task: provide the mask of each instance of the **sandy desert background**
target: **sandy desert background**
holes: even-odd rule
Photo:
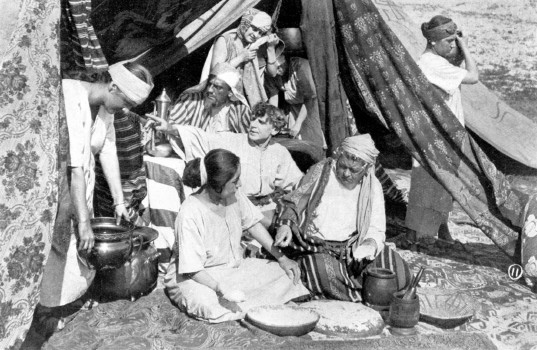
[[[511,106],[537,122],[537,0],[395,0],[418,26],[435,15],[440,14],[452,18],[469,39],[469,47],[479,65],[481,82],[494,91]]]

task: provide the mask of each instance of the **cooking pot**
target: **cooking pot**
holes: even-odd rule
[[[95,238],[95,242],[94,246],[88,254],[86,251],[79,251],[80,258],[86,262],[89,267],[97,270],[118,268],[128,261],[135,245],[140,249],[142,238],[134,233],[136,227],[131,223],[127,221],[123,221],[118,225],[115,218],[109,217],[100,217],[96,218],[92,218],[90,222]]]
[[[123,299],[129,299],[133,301],[143,295],[147,294],[156,287],[158,275],[158,257],[160,254],[152,245],[143,243],[141,251],[135,250],[132,254],[130,260],[125,263],[121,267],[114,269],[101,270],[97,272],[93,287],[102,299],[108,300]]]
[[[111,269],[102,269],[97,272],[93,287],[93,291],[103,299],[111,300],[119,298],[124,298],[134,300],[139,297],[148,293],[157,285],[158,271],[158,258],[160,254],[151,243],[158,237],[158,231],[148,227],[135,227],[132,234],[138,239],[133,239],[133,243],[132,252],[126,262],[117,268]]]

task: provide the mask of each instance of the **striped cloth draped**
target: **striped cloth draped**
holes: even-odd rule
[[[141,128],[136,115],[131,112],[126,113],[121,111],[114,115],[114,125],[116,137],[116,144],[118,159],[120,167],[121,182],[125,200],[131,216],[134,216],[138,210],[140,204],[147,192],[145,169],[143,165],[143,148],[141,142]],[[96,177],[96,181],[94,193],[94,211],[96,217],[104,216],[109,217],[114,215],[113,200],[101,164],[97,160],[95,169]]]
[[[155,229],[159,232],[159,236],[154,243],[157,250],[161,253],[160,262],[166,264],[171,255],[172,248],[175,242],[175,237],[174,233],[175,221],[182,203],[188,195],[192,194],[192,188],[183,185],[182,176],[185,167],[185,163],[182,159],[172,157],[166,158],[146,155],[144,158],[144,164],[147,176],[147,196],[144,200],[143,204],[146,209],[143,216],[144,220],[149,223],[149,226]],[[165,265],[161,268],[165,270]]]
[[[73,63],[77,66],[93,72],[103,72],[108,70],[108,64],[106,58],[103,53],[93,26],[91,23],[91,0],[62,0],[61,31],[61,39],[62,69],[66,64]],[[70,62],[66,63],[66,57],[68,57]]]
[[[170,121],[175,124],[195,126],[203,130],[207,129],[210,119],[207,111],[204,107],[204,91],[192,92],[187,91],[181,94],[175,103],[170,113]],[[237,101],[230,104],[228,114],[229,131],[236,133],[246,133],[250,122],[250,112],[249,107]]]
[[[301,267],[303,283],[315,299],[324,298],[355,302],[358,302],[362,300],[361,296],[364,276],[367,270],[375,267],[388,269],[395,272],[397,280],[398,291],[402,289],[410,282],[410,271],[408,266],[404,261],[399,254],[386,245],[379,255],[371,262],[362,262],[348,264],[345,258],[345,250],[346,242],[326,242],[323,253],[315,253],[303,255],[295,258]]]

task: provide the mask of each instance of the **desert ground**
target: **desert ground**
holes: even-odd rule
[[[418,26],[438,14],[452,18],[469,39],[469,46],[472,53],[478,62],[480,71],[480,81],[496,93],[511,106],[537,122],[537,0],[395,0]]]

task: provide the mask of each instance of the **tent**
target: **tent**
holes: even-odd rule
[[[186,63],[195,58],[212,38],[237,20],[245,8],[256,5],[270,12],[280,11],[280,17],[292,23],[287,6],[300,11],[304,38],[318,91],[323,125],[330,146],[337,145],[347,133],[340,120],[345,114],[345,95],[349,96],[358,124],[364,125],[365,119],[398,136],[415,158],[440,181],[488,236],[509,255],[514,256],[514,246],[524,219],[521,215],[530,198],[511,185],[519,178],[518,174],[508,174],[495,159],[485,143],[492,143],[496,149],[519,162],[528,179],[536,183],[532,169],[536,167],[536,126],[501,102],[481,85],[466,89],[465,109],[473,112],[467,123],[475,135],[462,128],[427,84],[413,60],[423,47],[413,25],[392,0],[276,1],[234,0],[131,2],[94,0],[94,21],[97,29],[102,29],[108,24],[107,20],[123,14],[123,25],[144,24],[152,34],[147,41],[139,32],[131,37],[145,42],[144,50],[125,57],[118,55],[109,60],[134,59],[152,69],[157,74],[174,69],[184,76]],[[0,28],[9,40],[2,41],[2,67],[0,73],[0,172],[2,179],[0,186],[0,257],[0,348],[19,347],[31,321],[34,307],[38,300],[41,271],[49,251],[65,152],[66,134],[60,111],[60,64],[57,26],[60,15],[59,3],[29,0],[22,3],[3,1],[3,10],[7,15]],[[472,154],[462,153],[462,144],[472,145]],[[114,27],[107,33],[112,36],[125,27]],[[124,51],[132,47],[123,42]],[[163,83],[166,74],[160,74]]]
[[[372,124],[377,126],[371,129],[395,133],[413,156],[446,188],[487,235],[509,255],[514,256],[518,233],[515,227],[522,227],[522,210],[530,198],[526,187],[521,189],[518,180],[524,179],[534,183],[537,165],[537,126],[528,118],[512,109],[481,84],[464,88],[464,104],[469,132],[457,123],[436,92],[432,90],[414,61],[425,45],[417,28],[393,1],[378,0],[350,1],[341,0],[308,2],[289,1],[283,2],[226,0],[217,3],[198,18],[176,31],[175,38],[171,43],[163,44],[167,49],[157,46],[141,53],[136,59],[157,74],[189,55],[193,56],[212,38],[238,19],[245,8],[254,5],[280,13],[301,13],[300,24],[307,53],[317,87],[321,119],[329,147],[337,146],[347,133],[342,120],[345,113],[345,99],[348,94],[358,125]],[[509,157],[516,166],[515,174],[504,163]],[[516,171],[526,174],[522,179]],[[497,156],[497,150],[505,156]]]

